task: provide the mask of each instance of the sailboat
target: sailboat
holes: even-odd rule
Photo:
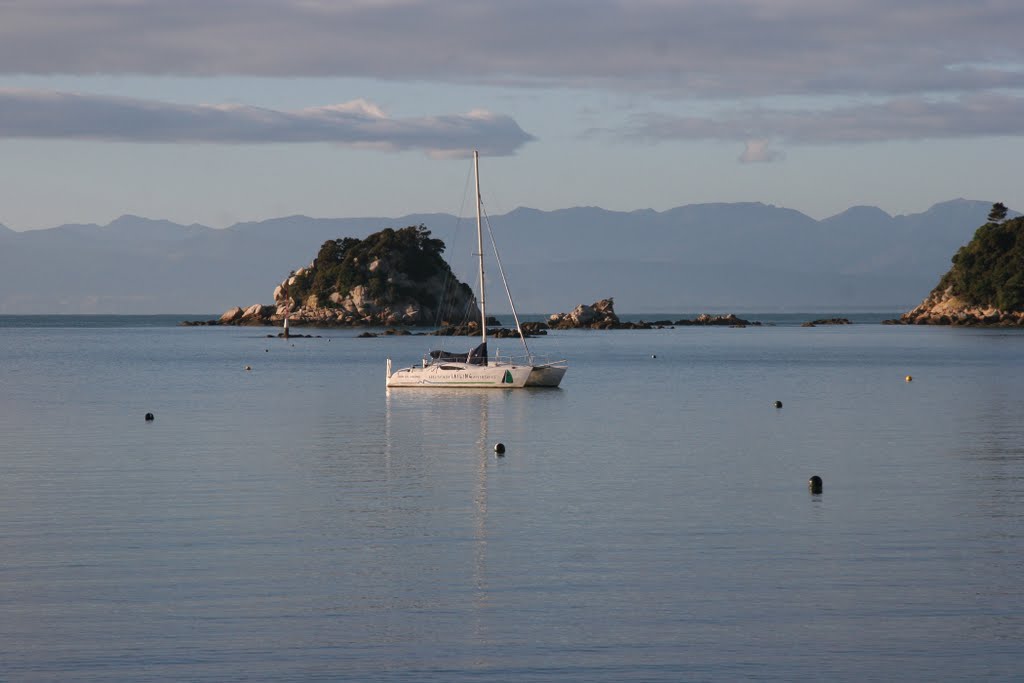
[[[391,358],[387,358],[386,387],[516,388],[529,387],[558,387],[568,368],[568,363],[564,360],[549,362],[536,358],[528,348],[492,236],[491,241],[497,263],[524,351],[520,357],[489,357],[487,343],[486,289],[485,284],[482,209],[479,172],[479,156],[476,150],[473,155],[476,199],[476,215],[481,335],[480,344],[463,354],[437,350],[427,353],[421,364],[393,370]]]

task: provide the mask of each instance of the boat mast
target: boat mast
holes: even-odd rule
[[[480,292],[479,290],[482,337],[482,343],[486,344],[487,339],[486,306],[486,300],[484,274],[484,255],[482,233],[481,208],[481,201],[479,172],[478,151],[474,150],[473,154],[476,198],[476,218],[478,243],[479,273]]]

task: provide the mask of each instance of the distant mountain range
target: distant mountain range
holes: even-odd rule
[[[545,212],[524,207],[490,219],[519,310],[544,315],[612,296],[620,313],[907,310],[920,302],[948,269],[951,257],[985,221],[993,202],[958,199],[938,204],[920,214],[892,216],[878,208],[859,206],[819,221],[797,211],[758,203],[691,204],[662,212],[647,210],[620,212],[584,207]],[[298,216],[236,224],[224,230],[124,215],[108,225],[73,224],[19,233],[0,225],[0,313],[218,313],[237,305],[272,302],[273,289],[293,270],[310,263],[324,241],[348,236],[361,238],[382,228],[424,224],[448,244],[447,257],[463,281],[474,282],[471,255],[476,248],[473,220],[445,214],[418,214],[398,217],[320,219]],[[489,295],[496,312],[502,312],[500,284],[489,278],[495,288]]]

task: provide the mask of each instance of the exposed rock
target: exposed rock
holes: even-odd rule
[[[715,315],[704,313],[691,320],[677,320],[674,324],[678,326],[726,326],[733,327],[760,326],[761,322],[747,320],[740,318],[733,314]]]
[[[546,335],[548,327],[546,323],[542,322],[526,322],[521,324],[521,326],[525,335],[530,336]]]
[[[814,327],[818,325],[847,325],[852,324],[850,320],[846,318],[831,318],[827,319],[817,319],[812,321],[806,322],[801,325],[803,327]]]
[[[259,325],[270,324],[276,312],[276,307],[262,304],[255,304],[246,309],[241,316],[237,318],[229,324],[252,325]]]
[[[444,324],[436,330],[427,334],[433,336],[476,336],[480,335],[479,325],[474,321],[465,325],[457,325]],[[500,328],[488,328],[488,336],[495,339],[520,338],[520,333],[516,329]],[[534,336],[547,334],[546,329],[540,327],[545,323],[522,323],[524,337],[529,338]]]
[[[890,324],[941,325],[964,326],[1024,326],[1024,311],[1012,311],[998,309],[992,306],[983,307],[971,304],[952,292],[952,286],[942,290],[935,290],[917,307],[901,316],[898,321],[884,321]]]
[[[218,321],[221,324],[231,324],[241,319],[245,312],[241,307],[235,307],[230,309],[221,315]]]
[[[492,330],[488,329],[488,337],[498,339],[514,338],[518,339],[520,336],[518,330],[505,328],[499,328]],[[524,329],[524,335],[528,337],[531,335],[526,334]]]
[[[667,320],[659,320],[652,323],[641,320],[622,322],[614,312],[613,299],[608,297],[589,306],[579,305],[572,312],[551,315],[547,324],[550,329],[623,329],[646,330],[677,326],[719,326],[742,327],[750,325],[760,326],[761,322],[753,322],[739,318],[733,314],[721,315],[701,314],[691,320],[684,319],[675,321]]]
[[[603,329],[614,329],[620,327],[620,321],[614,310],[613,298],[606,298],[589,305],[580,304],[570,313],[551,314],[547,324],[550,329],[576,329],[580,328]]]

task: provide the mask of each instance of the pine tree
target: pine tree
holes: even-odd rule
[[[993,223],[1000,223],[1006,218],[1008,211],[1007,207],[1002,202],[998,202],[993,205],[988,217],[988,222]]]

